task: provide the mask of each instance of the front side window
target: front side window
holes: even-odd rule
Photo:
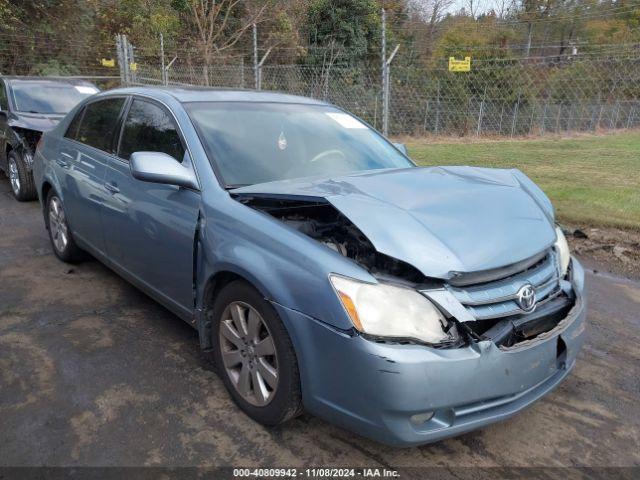
[[[12,81],[11,88],[16,111],[22,112],[48,114],[66,114],[76,106],[83,99],[98,92],[96,87],[89,85],[76,85],[65,83],[58,83],[50,81],[45,82],[36,80],[22,80],[18,81]]]
[[[174,123],[171,117],[162,107],[147,101],[136,99],[132,102],[125,122],[120,145],[119,156],[128,161],[132,153],[140,151],[161,152],[169,155],[178,161],[182,163],[185,151]]]
[[[91,103],[85,107],[85,112],[77,134],[77,140],[85,144],[109,153],[115,153],[112,147],[113,143],[114,135],[118,125],[118,120],[125,98],[112,98]]]
[[[247,185],[300,177],[337,175],[368,170],[413,167],[413,163],[379,134],[356,118],[334,107],[330,106],[274,103],[224,102],[200,102],[186,104],[187,110],[213,163],[227,187]]]

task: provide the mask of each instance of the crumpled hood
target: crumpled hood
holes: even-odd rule
[[[427,276],[449,279],[454,272],[475,272],[504,266],[529,258],[555,243],[553,209],[549,200],[541,190],[520,171],[469,167],[431,167],[385,170],[328,178],[309,178],[265,183],[234,189],[233,193],[324,198],[354,223],[368,238],[379,252],[411,264]]]
[[[53,129],[64,117],[64,115],[48,115],[42,114],[20,113],[13,113],[12,117],[9,121],[9,125],[13,127],[19,127],[41,132],[47,132]]]

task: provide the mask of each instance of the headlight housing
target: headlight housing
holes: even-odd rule
[[[570,253],[568,243],[565,236],[560,227],[556,227],[556,236],[557,238],[554,246],[556,251],[558,260],[558,264],[560,271],[561,277],[564,278],[567,273],[570,261]]]
[[[452,340],[452,336],[444,330],[446,323],[445,319],[438,309],[425,297],[413,289],[399,287],[387,284],[376,284],[366,283],[335,275],[331,275],[330,280],[339,298],[355,328],[363,333],[376,336],[403,339],[412,339],[431,344],[436,344]]]

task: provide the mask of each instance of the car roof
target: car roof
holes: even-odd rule
[[[4,80],[8,83],[14,84],[17,83],[38,83],[43,84],[48,83],[78,85],[88,85],[95,86],[94,84],[87,80],[79,78],[52,77],[34,76],[13,76],[1,75],[0,79]]]
[[[103,92],[102,95],[113,94],[125,94],[132,95],[137,94],[147,96],[160,98],[163,94],[171,96],[181,103],[202,102],[259,102],[282,103],[290,103],[316,105],[328,105],[327,103],[307,97],[280,93],[253,90],[231,89],[227,89],[204,87],[130,87],[111,90]]]

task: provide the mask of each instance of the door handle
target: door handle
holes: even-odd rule
[[[119,193],[120,191],[118,187],[110,183],[106,183],[105,185],[105,189],[111,193],[114,194]]]

